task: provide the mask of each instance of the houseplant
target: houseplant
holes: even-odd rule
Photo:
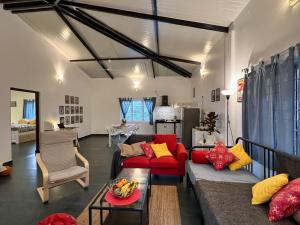
[[[221,132],[217,129],[216,124],[217,120],[219,119],[217,114],[214,112],[209,112],[206,116],[203,122],[203,125],[205,128],[206,133],[207,131],[207,135],[205,135],[204,142],[206,144],[212,145],[214,144],[216,140],[215,133],[219,133]]]

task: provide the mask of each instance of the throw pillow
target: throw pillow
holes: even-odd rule
[[[143,151],[148,159],[150,159],[154,157],[154,153],[152,148],[151,145],[152,144],[154,143],[144,143],[140,145],[143,150]]]
[[[153,150],[156,157],[159,158],[166,156],[172,156],[171,152],[169,151],[166,143],[162,143],[164,144],[151,144],[151,146]]]
[[[246,153],[244,149],[240,144],[237,144],[228,151],[230,152],[236,156],[239,160],[238,160],[234,162],[229,165],[229,169],[232,171],[235,171],[240,169],[247,165],[252,163],[252,160],[250,156]]]
[[[22,119],[18,121],[18,124],[29,124],[29,121],[25,119]]]
[[[228,152],[226,147],[224,146],[219,146],[221,145],[217,146],[212,150],[207,152],[205,156],[213,165],[216,170],[221,170],[233,162],[237,160],[238,160],[232,153]]]
[[[210,163],[208,159],[205,157],[207,152],[209,151],[203,150],[195,150],[197,151],[192,151],[192,160],[194,163],[201,164],[208,164]]]
[[[131,157],[141,155],[145,154],[144,153],[144,152],[140,146],[142,144],[146,142],[137,142],[139,143],[130,144],[132,145],[124,144],[120,144],[118,145],[121,151],[121,156],[126,157]]]
[[[166,143],[169,151],[174,155],[176,154],[177,148],[177,139],[175,134],[164,135],[160,134],[156,134],[155,136],[154,134],[154,143],[157,144],[161,144]]]
[[[284,186],[289,183],[288,178],[288,174],[280,174],[264,180],[255,184],[252,188],[252,205],[258,205],[269,201],[272,197],[275,194]]]
[[[299,224],[300,224],[300,207],[293,215],[294,220]]]
[[[291,182],[283,188],[273,197],[271,202],[269,206],[269,220],[273,222],[281,220],[292,215],[299,209],[300,205],[300,178],[291,181]]]

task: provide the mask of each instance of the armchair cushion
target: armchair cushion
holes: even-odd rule
[[[156,158],[152,158],[154,159],[150,160],[150,167],[153,168],[178,168],[178,161],[172,156],[165,156],[167,157]]]
[[[142,156],[137,156],[126,159],[123,162],[123,166],[126,168],[149,168],[149,162],[148,158],[144,155]]]
[[[83,174],[88,171],[86,168],[78,166],[74,166],[67,169],[55,172],[50,172],[49,175],[49,182],[52,183],[53,183],[65,180],[71,178],[79,176]]]
[[[156,134],[158,135],[154,135],[154,143],[157,144],[161,144],[166,143],[169,150],[173,155],[175,155],[177,150],[177,142],[176,135],[174,134],[166,135]]]

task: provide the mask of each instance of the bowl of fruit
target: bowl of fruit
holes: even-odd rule
[[[137,188],[138,186],[138,182],[136,181],[127,181],[129,180],[122,178],[124,179],[119,179],[113,180],[111,184],[110,185],[109,190],[112,195],[118,198],[127,198],[131,196]]]

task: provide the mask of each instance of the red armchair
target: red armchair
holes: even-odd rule
[[[151,174],[160,175],[173,175],[180,176],[181,181],[185,173],[185,162],[188,158],[187,152],[183,144],[177,142],[176,135],[161,135],[157,134],[150,137],[154,143],[160,144],[162,143],[166,143],[169,149],[173,156],[163,157],[158,159],[155,157],[149,160],[144,156],[139,156],[126,159],[123,162],[123,168],[151,168]],[[127,144],[131,144],[138,141],[143,141],[143,136],[140,135],[136,137],[131,137],[132,141],[127,142]],[[146,137],[145,141],[149,141],[149,136],[144,136]]]

